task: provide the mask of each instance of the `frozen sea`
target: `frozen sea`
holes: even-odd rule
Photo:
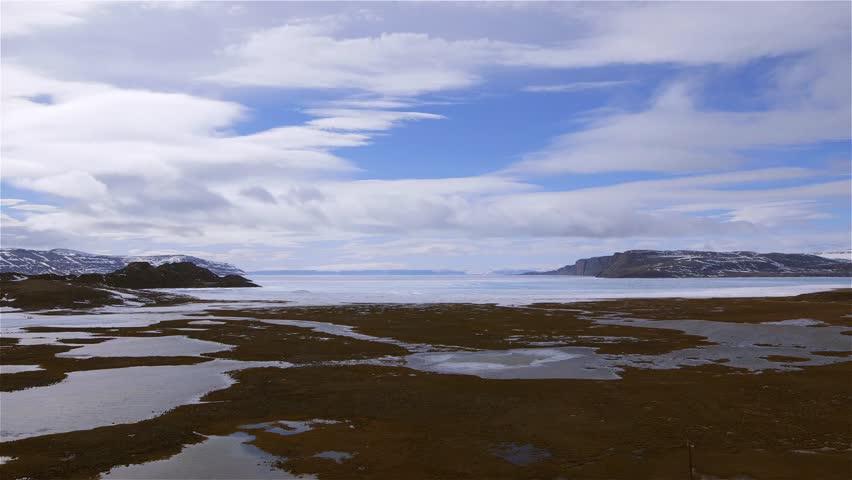
[[[264,288],[212,289],[178,289],[174,291],[210,300],[259,301],[286,301],[306,305],[322,305],[352,303],[492,303],[510,305],[520,305],[538,302],[564,302],[581,300],[644,297],[719,297],[786,296],[852,286],[851,278],[699,278],[677,279],[617,279],[565,276],[480,275],[251,275],[251,279]]]

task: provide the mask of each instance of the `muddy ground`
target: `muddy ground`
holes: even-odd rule
[[[353,326],[357,332],[412,343],[438,345],[460,349],[510,349],[544,341],[599,348],[599,352],[656,354],[708,344],[706,339],[677,331],[618,325],[595,325],[593,318],[699,319],[751,323],[809,318],[852,330],[852,290],[776,299],[628,300],[525,307],[478,305],[368,305],[221,310],[207,313],[245,318],[193,330],[189,320],[174,320],[137,328],[31,328],[30,332],[79,331],[82,340],[66,339],[56,345],[22,345],[4,338],[0,355],[3,364],[41,365],[44,370],[0,375],[0,388],[9,391],[58,382],[71,371],[144,365],[185,364],[216,358],[287,361],[299,365],[295,368],[257,368],[231,373],[237,384],[208,394],[203,403],[181,406],[150,420],[0,443],[0,456],[15,458],[0,467],[1,478],[94,478],[118,465],[142,463],[175,455],[185,446],[203,441],[205,435],[226,435],[245,430],[256,437],[251,443],[273,455],[287,459],[276,466],[297,474],[313,474],[322,479],[480,478],[581,479],[689,478],[687,441],[694,443],[695,478],[796,479],[800,478],[845,479],[852,470],[852,361],[791,371],[749,372],[719,365],[663,370],[627,369],[620,380],[490,380],[468,375],[426,373],[392,365],[348,365],[344,362],[405,355],[405,347],[315,332],[302,327],[267,324],[259,320],[279,319],[319,321]],[[54,355],[106,337],[179,335],[232,345],[234,349],[193,357],[150,357],[58,358]],[[315,419],[337,420],[297,435],[283,435],[244,426],[284,420],[296,421]],[[313,456],[322,451],[344,451],[353,457],[337,462]],[[505,452],[533,452],[521,462]],[[796,358],[776,359],[796,364]]]

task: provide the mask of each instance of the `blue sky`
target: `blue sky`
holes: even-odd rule
[[[66,2],[53,4],[4,2],[2,6],[2,247],[69,248],[114,254],[183,252],[231,262],[248,269],[448,268],[479,272],[505,268],[551,268],[579,258],[633,248],[687,248],[720,250],[805,251],[850,247],[850,57],[850,4],[846,2],[604,3],[502,3]]]

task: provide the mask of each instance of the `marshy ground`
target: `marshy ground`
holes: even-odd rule
[[[509,307],[489,305],[353,305],[326,307],[208,305],[192,314],[117,327],[104,315],[104,325],[23,326],[3,332],[1,364],[38,366],[39,370],[0,374],[2,430],[0,477],[12,479],[96,478],[113,470],[112,478],[136,478],[140,471],[116,467],[180,458],[190,445],[203,446],[230,439],[262,456],[268,478],[491,478],[690,478],[686,441],[692,442],[695,478],[847,478],[852,464],[852,361],[852,289],[785,298],[721,299],[644,299]],[[94,428],[54,427],[47,422],[42,435],[18,431],[9,416],[41,421],[57,412],[20,407],[22,395],[36,399],[62,391],[107,402],[125,388],[132,393],[132,375],[147,367],[227,378],[220,386],[204,386],[198,402],[191,396],[171,407],[144,412],[132,421],[109,421],[110,405],[77,405],[65,414],[83,418],[99,407],[102,422]],[[147,346],[132,356],[121,356],[123,341]],[[186,388],[160,373],[163,390]],[[103,391],[76,392],[72,386],[98,385]],[[169,472],[169,462],[152,472]],[[256,461],[246,475],[258,475]],[[169,336],[169,345],[156,343]]]

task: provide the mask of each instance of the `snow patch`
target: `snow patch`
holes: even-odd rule
[[[826,325],[824,322],[816,320],[810,319],[793,319],[789,320],[778,321],[764,322],[760,324],[767,325],[792,326],[822,326]]]

